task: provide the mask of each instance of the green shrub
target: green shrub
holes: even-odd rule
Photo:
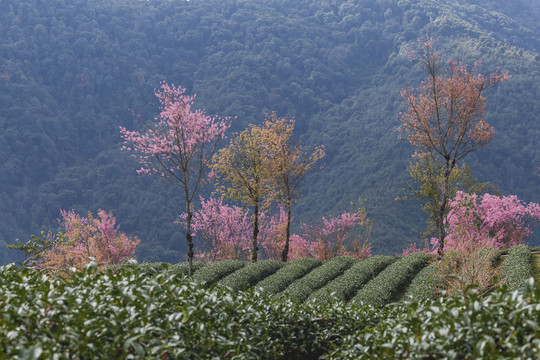
[[[325,286],[314,292],[309,296],[308,300],[314,300],[317,302],[325,302],[332,301],[336,298],[340,300],[347,301],[355,295],[360,288],[385,268],[396,260],[396,257],[382,256],[374,256],[360,261],[346,271],[340,276],[330,282]]]
[[[442,289],[443,281],[440,272],[434,264],[429,264],[422,269],[413,279],[408,288],[402,300],[419,301],[426,299],[433,299],[437,297],[438,292]]]
[[[193,277],[195,280],[200,281],[206,283],[211,283],[216,282],[228,275],[239,269],[243,268],[247,264],[243,261],[239,260],[224,260],[209,264],[194,272]]]
[[[323,264],[313,270],[305,276],[295,281],[282,292],[299,301],[305,301],[313,292],[326,285],[330,281],[336,278],[353,265],[357,260],[349,256],[339,256],[327,261]]]
[[[414,253],[400,259],[387,267],[376,277],[368,282],[365,286],[361,288],[352,301],[359,302],[364,302],[376,306],[381,306],[396,300],[397,295],[407,286],[418,271],[422,269],[433,256],[425,253]]]
[[[265,260],[250,264],[232,273],[219,281],[220,285],[231,287],[234,291],[245,289],[254,285],[263,279],[274,273],[283,266],[283,263],[275,260]]]
[[[507,284],[510,289],[515,290],[523,287],[528,279],[533,276],[533,271],[531,263],[531,249],[527,246],[522,244],[513,247],[509,250],[508,255],[504,258],[501,270],[501,276],[503,281]]]
[[[521,295],[513,292],[505,286],[494,291],[487,297],[483,298],[477,293],[470,293],[465,296],[441,297],[438,301],[428,300],[420,302],[393,304],[382,309],[384,315],[376,326],[367,328],[345,337],[342,344],[327,356],[332,359],[491,359],[540,359],[540,327],[537,322],[540,317],[540,289],[535,289],[530,282]]]
[[[322,264],[321,260],[314,258],[304,258],[286,264],[275,273],[269,276],[260,282],[256,284],[257,288],[261,289],[268,294],[275,294],[283,291],[294,281],[304,276],[315,268]]]

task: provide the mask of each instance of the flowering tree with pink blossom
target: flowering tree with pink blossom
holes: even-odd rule
[[[540,219],[540,205],[532,202],[527,204],[520,201],[515,195],[503,196],[492,195],[487,193],[483,195],[469,194],[458,190],[456,197],[449,204],[451,210],[446,221],[448,235],[445,237],[444,251],[455,251],[469,253],[481,248],[486,247],[505,249],[524,243]],[[412,244],[404,250],[403,255],[416,252],[436,253],[439,243],[438,238],[432,238],[430,242],[426,240],[423,248],[419,248],[416,244]]]
[[[364,211],[361,210],[355,213],[345,212],[338,216],[327,219],[323,216],[321,225],[309,226],[305,224],[302,226],[303,232],[302,237],[298,236],[291,237],[291,243],[297,242],[293,247],[298,247],[297,251],[309,252],[311,256],[324,260],[328,260],[336,256],[345,255],[350,255],[359,258],[363,258],[371,256],[371,247],[369,243],[369,233],[371,229],[371,223],[367,221]],[[349,245],[348,240],[352,229],[359,224],[363,226],[368,226],[369,230],[368,235],[363,237],[357,235]]]
[[[535,224],[540,220],[540,205],[536,203],[523,203],[515,195],[501,196],[486,194],[479,196],[458,191],[456,196],[450,203],[451,210],[447,219],[448,233],[444,245],[445,249],[468,251],[485,246],[500,248],[508,248],[523,243],[533,229]]]
[[[416,88],[402,90],[401,94],[406,103],[406,111],[400,114],[403,129],[407,135],[409,142],[416,147],[415,156],[424,157],[429,156],[439,169],[435,177],[440,177],[437,193],[438,197],[435,220],[439,241],[438,255],[443,255],[443,246],[446,235],[444,222],[449,209],[451,176],[458,162],[471,152],[478,150],[490,141],[494,133],[493,128],[482,119],[486,109],[486,100],[482,93],[486,89],[499,82],[509,79],[507,71],[497,72],[488,77],[481,74],[475,74],[478,67],[478,62],[470,69],[453,60],[448,62],[447,69],[442,65],[440,57],[433,48],[431,39],[426,39],[421,42],[422,51],[421,55],[411,54],[427,74],[427,79]]]
[[[116,224],[116,220],[112,214],[99,209],[97,219],[89,212],[86,218],[79,215],[72,211],[61,211],[61,231],[55,235],[51,233],[44,239],[35,238],[26,244],[20,244],[13,247],[33,255],[31,262],[40,268],[63,270],[70,268],[80,269],[93,258],[99,266],[104,266],[122,263],[133,256],[136,248],[141,241],[137,238],[131,239],[123,233],[119,233]]]
[[[222,199],[210,198],[206,200],[200,196],[201,206],[200,210],[195,211],[193,215],[192,224],[193,236],[201,243],[202,251],[195,255],[196,258],[204,262],[211,262],[230,259],[248,260],[250,245],[251,224],[252,220],[247,211],[237,206],[231,206],[224,204]],[[185,213],[180,216],[185,221],[187,214]]]
[[[194,256],[191,225],[193,214],[193,200],[205,176],[211,159],[215,152],[219,140],[225,137],[225,132],[230,126],[230,118],[223,119],[209,116],[202,110],[193,108],[194,96],[185,95],[185,89],[163,83],[160,90],[156,90],[155,94],[160,102],[160,114],[155,123],[147,128],[144,132],[130,131],[121,126],[120,131],[125,143],[122,149],[133,152],[134,156],[139,160],[142,166],[137,172],[141,174],[157,175],[182,188],[186,204],[186,216],[185,220],[188,251],[189,274],[193,273],[192,261]]]
[[[276,214],[271,215],[265,212],[261,213],[261,230],[259,236],[259,242],[267,259],[283,261],[283,250],[287,241],[287,231],[291,221],[290,214],[283,206],[279,206]]]

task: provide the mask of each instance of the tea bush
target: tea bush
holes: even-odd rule
[[[357,260],[348,256],[339,256],[325,262],[320,266],[310,272],[305,276],[295,281],[282,292],[292,298],[301,301],[305,301],[312,293],[340,275],[354,264]]]
[[[219,281],[220,285],[231,287],[232,289],[236,291],[245,289],[254,285],[263,279],[274,273],[283,266],[283,263],[275,260],[265,260],[250,264],[236,271]]]
[[[508,255],[504,258],[501,269],[501,275],[504,281],[512,291],[513,290],[525,287],[526,280],[533,276],[533,271],[531,263],[531,249],[527,246],[522,244],[513,247],[509,250]]]
[[[195,280],[207,283],[211,283],[216,282],[237,270],[242,268],[246,266],[246,262],[239,260],[224,260],[209,264],[205,266],[194,272],[193,277]]]
[[[387,306],[382,310],[385,314],[378,324],[370,328],[363,329],[345,338],[343,344],[328,355],[331,359],[372,359],[376,358],[399,359],[409,358],[424,359],[540,359],[540,327],[538,323],[540,316],[540,289],[534,288],[532,278],[522,294],[510,290],[505,286],[497,289],[484,299],[478,293],[470,292],[465,296],[441,297],[436,301],[408,302]]]
[[[208,359],[212,358],[261,359],[297,359],[316,358],[329,350],[333,342],[372,322],[361,312],[350,314],[350,308],[343,303],[330,306],[307,306],[283,297],[277,302],[252,290],[236,293],[224,287],[196,282],[162,273],[153,277],[143,276],[137,267],[125,267],[118,271],[98,271],[96,264],[71,275],[68,280],[46,271],[8,266],[0,268],[0,359]]]
[[[275,294],[283,291],[294,281],[304,276],[315,268],[322,264],[321,260],[314,258],[304,258],[302,259],[296,260],[285,265],[275,273],[269,276],[260,282],[256,284],[256,287],[268,294]]]
[[[434,264],[430,264],[426,266],[415,276],[407,289],[405,294],[402,300],[419,301],[426,299],[434,299],[442,288],[443,282],[440,272]]]
[[[314,300],[317,302],[325,302],[332,301],[336,299],[347,301],[355,295],[360,288],[385,268],[396,260],[396,257],[382,256],[374,256],[360,261],[347,270],[340,276],[330,282],[325,286],[314,292],[309,296],[308,300]]]
[[[381,306],[398,299],[394,299],[397,293],[407,286],[420,269],[421,270],[433,256],[425,253],[413,253],[402,258],[390,265],[377,276],[371,280],[363,287],[359,291],[355,297],[350,301],[363,302],[376,306]]]

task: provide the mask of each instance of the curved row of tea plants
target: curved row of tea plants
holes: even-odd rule
[[[315,268],[322,264],[321,260],[314,258],[303,258],[290,263],[288,263],[275,273],[257,284],[256,287],[268,294],[276,294],[281,292],[287,288],[291,283],[307,274]]]
[[[503,280],[508,286],[512,290],[523,288],[527,279],[533,276],[533,269],[531,261],[531,249],[527,246],[522,244],[513,247],[508,251],[508,255],[504,258],[501,269],[501,273]]]
[[[327,261],[303,277],[295,281],[285,289],[282,293],[298,301],[304,301],[315,291],[324,286],[334,279],[339,276],[356,262],[354,258],[347,256],[338,256]]]
[[[415,253],[404,257],[391,264],[378,275],[368,282],[365,286],[360,289],[356,295],[351,301],[367,303],[376,306],[381,306],[396,300],[398,293],[406,288],[414,277],[434,256],[424,253]]]
[[[374,256],[357,263],[347,270],[340,276],[323,287],[311,294],[308,299],[317,302],[326,302],[338,299],[344,301],[350,300],[363,285],[376,276],[385,268],[396,260],[396,258],[387,256]]]

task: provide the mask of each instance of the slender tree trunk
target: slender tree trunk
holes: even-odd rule
[[[251,262],[253,263],[257,262],[258,252],[257,239],[259,231],[258,222],[259,212],[258,207],[259,209],[258,202],[255,204],[254,217],[253,236],[252,241]]]
[[[290,233],[291,213],[291,207],[289,203],[287,206],[287,215],[286,234],[285,245],[283,250],[282,253],[282,260],[283,262],[287,262],[288,255],[289,251]]]
[[[437,223],[439,239],[438,254],[441,258],[444,254],[444,243],[446,236],[445,224],[444,222],[448,208],[448,203],[450,177],[453,169],[456,163],[455,159],[452,162],[447,158],[445,171],[444,176],[444,182],[443,191],[439,208],[438,220]]]
[[[191,230],[191,225],[193,213],[193,209],[192,205],[190,201],[188,201],[187,204],[186,230],[186,238],[188,246],[188,253],[187,251],[188,259],[188,273],[190,276],[193,275],[193,258],[194,254],[193,245],[193,240]]]

